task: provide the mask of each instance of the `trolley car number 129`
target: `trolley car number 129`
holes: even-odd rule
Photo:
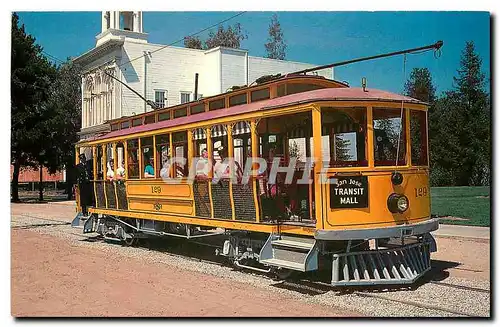
[[[428,193],[427,188],[428,187],[421,187],[419,188],[414,188],[415,192],[415,197],[423,197],[427,196]]]

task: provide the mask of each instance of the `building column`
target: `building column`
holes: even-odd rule
[[[102,31],[100,32],[103,32],[107,30],[107,21],[108,17],[107,19],[106,14],[107,12],[106,11],[102,11],[102,16],[101,14],[102,20]]]

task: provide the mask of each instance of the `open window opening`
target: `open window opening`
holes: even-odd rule
[[[294,114],[262,119],[257,126],[257,130],[259,137],[259,156],[267,161],[267,169],[260,171],[259,186],[259,197],[262,210],[262,221],[272,221],[278,219],[284,223],[303,225],[311,225],[315,224],[313,209],[314,195],[314,189],[312,177],[312,165],[308,159],[312,157],[312,117],[310,112]],[[271,172],[273,162],[279,162],[279,168],[290,167],[287,172],[278,172],[274,181]],[[292,177],[287,180],[288,174]]]
[[[356,108],[343,108],[323,107],[321,115],[322,129],[322,154],[323,166],[327,168],[352,167],[364,167],[368,166],[366,147],[367,140],[366,133],[367,124],[366,115],[366,108],[362,107]]]

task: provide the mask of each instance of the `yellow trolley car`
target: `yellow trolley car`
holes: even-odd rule
[[[298,271],[332,270],[332,285],[393,284],[412,283],[430,269],[430,252],[436,249],[430,232],[438,228],[438,221],[430,217],[427,122],[427,105],[413,98],[374,89],[352,88],[341,82],[310,75],[289,75],[201,100],[109,121],[110,131],[99,136],[81,141],[76,145],[80,165],[91,177],[79,184],[75,225],[84,224],[84,232],[96,232],[131,244],[138,238],[150,235],[191,238],[227,235],[218,254],[229,257],[237,266],[263,271],[275,270]]]

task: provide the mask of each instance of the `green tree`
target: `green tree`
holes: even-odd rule
[[[434,112],[434,105],[436,101],[435,88],[430,71],[426,68],[414,68],[405,84],[405,95],[412,97],[421,101],[429,103],[429,116],[431,117]],[[420,129],[426,127],[420,126],[420,120],[416,119],[411,119],[410,122],[411,148],[412,158],[418,158],[422,143]],[[431,137],[430,143],[434,143],[435,140],[431,138],[436,135],[434,132],[435,128],[434,119],[430,119],[429,136]],[[431,172],[433,169],[435,160],[435,154],[431,149],[430,154],[430,160]],[[435,172],[441,172],[441,169]]]
[[[272,16],[271,22],[269,26],[269,34],[268,41],[265,45],[266,50],[267,54],[267,58],[283,60],[286,58],[286,50],[287,46],[284,39],[282,30],[276,14]]]
[[[335,134],[334,139],[334,148],[335,160],[338,161],[348,161],[352,160],[352,155],[349,154],[349,147],[350,143],[348,139],[347,141],[337,134]]]
[[[430,116],[432,136],[431,141],[431,149],[434,153],[435,165],[451,180],[445,181],[455,185],[490,185],[490,168],[489,164],[491,155],[490,140],[490,103],[488,95],[484,89],[484,75],[481,70],[482,61],[475,51],[473,42],[466,42],[460,61],[460,66],[454,79],[454,88],[437,101],[434,109]]]
[[[426,68],[414,68],[410,74],[410,78],[406,81],[405,86],[405,93],[406,95],[424,102],[430,103],[431,104],[435,102],[435,87],[433,83],[432,78],[430,71]]]
[[[300,149],[296,141],[294,139],[289,146],[289,153],[290,157],[299,158],[300,158],[301,154]]]
[[[11,51],[11,163],[13,167],[12,190],[12,201],[19,201],[18,188],[18,179],[21,168],[27,166],[38,166],[46,160],[47,120],[53,115],[45,104],[49,96],[49,88],[55,76],[55,67],[43,56],[41,47],[35,43],[35,38],[25,32],[24,25],[20,25],[18,15],[14,12],[12,19],[11,42],[12,46]]]
[[[202,49],[203,47],[202,42],[199,37],[196,36],[194,37],[189,36],[184,38],[184,47],[187,48],[198,49]]]
[[[75,159],[75,150],[74,145],[79,139],[77,132],[81,129],[81,80],[80,69],[69,60],[59,66],[57,72],[57,77],[50,87],[50,97],[46,103],[53,115],[47,122],[47,127],[50,131],[49,145],[52,158],[46,164],[50,172],[54,172],[59,169],[66,169],[66,191],[69,200],[72,194],[71,188],[75,181],[74,167]]]
[[[248,38],[246,34],[242,29],[240,23],[237,23],[232,26],[225,28],[220,24],[216,33],[215,34],[212,30],[209,34],[209,36],[204,45],[204,49],[211,49],[220,46],[239,49],[241,44],[241,41]]]

